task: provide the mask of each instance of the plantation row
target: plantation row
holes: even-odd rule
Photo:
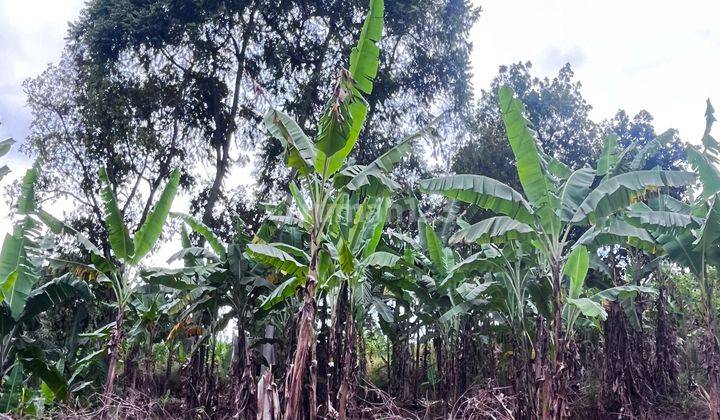
[[[150,417],[294,419],[335,418],[586,418],[623,415],[650,418],[694,410],[711,419],[720,416],[720,344],[717,328],[716,266],[720,263],[720,149],[710,133],[715,118],[709,102],[701,148],[687,145],[687,171],[645,167],[665,146],[665,134],[642,146],[619,147],[617,137],[608,136],[594,166],[562,161],[543,152],[527,119],[524,106],[509,86],[499,87],[498,105],[523,191],[483,175],[448,175],[420,180],[418,194],[401,189],[392,173],[417,140],[434,134],[442,115],[365,166],[348,159],[363,129],[379,64],[384,8],[383,0],[373,0],[348,65],[332,83],[332,91],[313,139],[287,113],[269,106],[262,119],[265,130],[282,143],[291,181],[284,199],[269,205],[261,226],[252,233],[238,220],[238,235],[229,243],[196,217],[170,211],[182,178],[175,169],[137,230],[130,233],[106,168],[98,168],[106,239],[90,238],[45,210],[34,192],[44,164],[40,160],[25,175],[16,202],[13,233],[6,236],[0,256],[0,367],[0,411],[17,415],[139,418]],[[148,268],[147,257],[159,245],[178,249],[165,268]],[[160,241],[169,219],[180,229],[181,244]],[[95,330],[83,330],[93,316],[105,326]],[[12,142],[3,142],[0,148],[6,154]],[[231,344],[221,338],[231,332]]]

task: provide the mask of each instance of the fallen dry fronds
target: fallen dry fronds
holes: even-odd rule
[[[98,405],[93,408],[75,409],[66,406],[58,408],[64,419],[73,420],[93,420],[106,418],[116,420],[174,419],[186,418],[209,419],[209,415],[200,410],[186,410],[178,400],[164,400],[150,397],[137,391],[129,391],[127,395],[122,396],[114,394],[109,395],[106,406]]]
[[[489,382],[486,386],[478,386],[468,389],[456,402],[451,409],[450,419],[487,420],[514,420],[513,413],[515,405],[515,397],[504,393],[509,388],[492,386]]]
[[[367,382],[360,386],[363,392],[358,392],[358,417],[366,419],[406,420],[405,419],[421,420],[421,418],[414,413],[397,405],[394,398],[371,383]]]

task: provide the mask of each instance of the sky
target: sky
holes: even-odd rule
[[[596,121],[611,117],[620,107],[633,114],[645,108],[654,116],[657,131],[676,127],[684,140],[698,142],[704,127],[705,98],[714,98],[720,110],[720,0],[655,1],[631,0],[584,1],[580,0],[485,0],[477,2],[483,9],[480,19],[471,31],[473,82],[477,91],[487,87],[501,65],[521,61],[532,61],[535,75],[553,77],[565,62],[570,62],[583,86],[583,95],[593,107],[592,116]],[[63,46],[68,22],[76,18],[84,0],[0,0],[0,138],[12,137],[21,142],[27,134],[30,118],[22,88],[22,80],[39,74],[49,63],[58,61]],[[0,192],[11,180],[18,178],[31,163],[18,152],[16,147],[9,157],[0,158],[13,172],[0,183]],[[0,235],[4,236],[11,224],[5,216],[0,222]],[[0,201],[0,214],[9,214],[3,197]]]

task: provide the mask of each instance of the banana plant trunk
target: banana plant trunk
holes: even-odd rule
[[[551,374],[550,385],[542,395],[546,398],[543,402],[543,419],[561,419],[569,417],[569,408],[567,404],[568,388],[568,371],[565,358],[567,345],[562,323],[562,313],[563,305],[562,301],[561,266],[560,261],[554,259],[551,262],[551,277],[553,288],[553,348],[550,355],[548,368],[546,372]]]
[[[235,370],[234,374],[236,382],[235,393],[235,406],[238,414],[250,412],[255,399],[254,395],[256,388],[253,375],[249,350],[247,345],[247,341],[244,328],[238,327],[238,337],[236,341],[237,350]]]
[[[153,356],[154,330],[154,326],[150,326],[148,332],[147,342],[145,351],[144,364],[144,386],[147,391],[151,393],[155,393],[154,369]]]
[[[651,417],[651,409],[653,405],[654,393],[652,388],[650,368],[647,364],[649,358],[643,342],[646,340],[642,331],[636,331],[618,302],[609,302],[608,317],[603,325],[604,341],[604,348],[603,385],[600,393],[603,411],[609,412],[622,412],[641,418]]]
[[[173,341],[168,342],[168,356],[166,365],[163,392],[167,392],[170,388],[170,383],[174,356]]]
[[[668,315],[667,305],[665,293],[666,288],[664,281],[663,275],[658,269],[660,285],[659,290],[659,295],[656,301],[656,308],[655,349],[656,358],[655,363],[655,375],[654,382],[657,393],[661,395],[669,395],[677,391],[678,387],[678,353],[676,345],[676,339],[677,333]]]
[[[346,319],[345,332],[345,345],[342,364],[342,380],[338,394],[338,420],[346,420],[348,413],[348,407],[353,411],[355,403],[354,397],[356,381],[356,337],[357,337],[353,315],[352,308],[348,308],[348,315]]]
[[[122,336],[122,325],[124,318],[124,311],[122,307],[119,307],[115,322],[115,326],[109,342],[108,349],[110,359],[108,367],[108,373],[103,395],[103,402],[106,407],[109,403],[110,396],[112,393],[116,372],[116,368],[119,357],[119,349]]]
[[[709,418],[713,420],[720,420],[720,347],[718,344],[718,339],[716,334],[713,330],[716,328],[707,326],[704,341],[704,347],[705,363],[708,375],[707,388],[709,407]]]
[[[715,313],[713,302],[714,289],[715,285],[714,279],[708,276],[706,271],[704,270],[701,284],[704,289],[702,300],[702,305],[705,328],[703,343],[704,364],[707,371],[707,394],[709,413],[709,419],[716,420],[720,419],[720,344],[718,340]]]
[[[316,310],[315,292],[317,284],[317,264],[319,248],[317,233],[314,229],[311,233],[311,242],[312,252],[305,286],[303,290],[303,303],[299,315],[298,333],[293,363],[287,373],[285,392],[285,420],[296,420],[301,418],[302,396],[303,385],[309,356],[313,352],[315,314]],[[318,408],[314,404],[317,396],[309,395],[310,406],[309,410],[311,419],[315,417]],[[316,387],[312,387],[311,394],[315,392]],[[316,364],[316,360],[312,360],[311,364]]]
[[[512,387],[518,397],[514,415],[517,418],[531,418],[532,414],[536,412],[536,404],[534,404],[533,397],[536,391],[535,386],[537,382],[533,375],[532,357],[529,353],[524,333],[521,328],[514,328],[515,331],[512,337],[514,344],[515,350],[512,355],[512,375],[511,380]]]

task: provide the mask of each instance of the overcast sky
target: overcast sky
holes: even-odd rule
[[[678,128],[682,139],[697,142],[703,130],[705,99],[710,96],[720,106],[720,0],[655,1],[633,0],[580,1],[575,0],[487,0],[479,2],[484,11],[472,32],[474,85],[478,91],[488,86],[500,65],[520,61],[533,61],[536,75],[553,76],[564,63],[571,62],[582,85],[584,97],[594,106],[593,117],[597,120],[611,117],[619,107],[633,113],[645,108],[654,115],[656,129]],[[21,85],[23,79],[39,74],[47,64],[59,60],[68,22],[76,18],[84,0],[0,0],[0,133],[0,139],[11,136],[20,142],[25,137],[30,119]],[[14,151],[9,160],[13,174],[4,180],[3,185],[15,176],[19,176],[30,163]],[[4,218],[0,222],[0,235],[8,230],[8,221]],[[0,204],[0,214],[7,214],[4,198]]]

